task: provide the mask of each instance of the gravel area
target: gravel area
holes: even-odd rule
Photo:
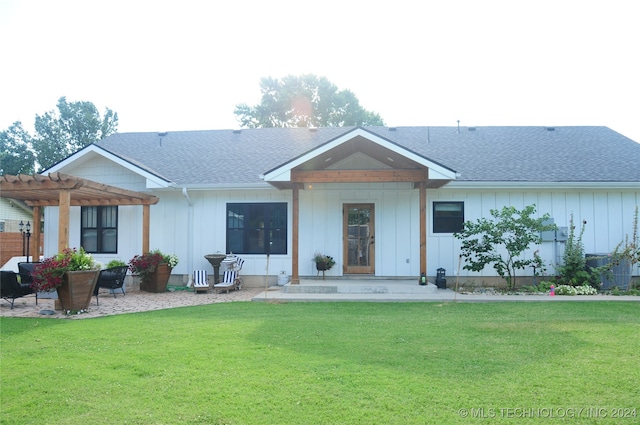
[[[115,297],[102,289],[99,296],[99,306],[96,302],[96,297],[92,297],[87,313],[66,316],[62,311],[54,309],[55,300],[38,298],[38,305],[35,304],[35,296],[32,295],[16,299],[13,310],[5,300],[0,300],[0,317],[27,317],[83,319],[121,314],[188,306],[218,303],[223,302],[236,302],[249,301],[257,295],[264,291],[264,288],[249,288],[244,286],[242,290],[225,293],[217,293],[213,291],[195,293],[189,290],[177,290],[172,292],[168,291],[163,293],[153,293],[136,290],[129,290],[124,296],[118,291]],[[41,314],[46,311],[53,312],[53,314]]]

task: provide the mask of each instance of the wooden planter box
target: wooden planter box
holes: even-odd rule
[[[147,279],[141,279],[140,284],[140,290],[144,291],[157,293],[161,293],[165,292],[167,287],[168,281],[170,277],[172,269],[168,264],[162,263],[157,266],[155,271],[149,275]]]
[[[63,310],[68,311],[78,311],[88,309],[89,304],[94,292],[95,287],[100,271],[101,270],[88,270],[84,271],[74,271],[66,272],[63,278],[63,284],[56,289],[59,301]]]

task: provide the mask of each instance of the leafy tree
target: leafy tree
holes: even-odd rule
[[[354,94],[348,90],[340,90],[325,77],[318,77],[312,74],[306,74],[299,76],[290,75],[280,79],[276,79],[269,77],[262,79],[260,84],[262,95],[261,102],[254,106],[243,104],[236,105],[235,113],[241,126],[250,128],[273,127],[330,127],[370,125],[384,125],[383,121],[377,113],[368,111],[363,108]]]
[[[455,237],[462,240],[461,251],[461,256],[468,260],[463,269],[479,272],[487,265],[492,264],[497,273],[507,281],[508,290],[514,289],[516,284],[516,269],[522,269],[537,262],[535,258],[521,258],[522,253],[533,243],[539,244],[542,240],[539,232],[554,229],[555,225],[543,225],[544,221],[549,218],[548,213],[537,219],[532,217],[536,210],[534,205],[530,205],[519,211],[513,206],[505,207],[500,211],[493,209],[489,211],[493,219],[481,218],[474,222],[468,221],[464,223],[464,227],[462,232],[454,234]]]
[[[38,164],[43,168],[48,168],[80,149],[94,142],[102,139],[116,132],[118,123],[118,114],[107,108],[102,117],[93,103],[86,101],[67,102],[66,97],[61,97],[57,103],[58,112],[52,111],[47,112],[43,115],[36,115],[35,122],[36,135],[32,140],[32,146],[36,156]]]
[[[15,175],[20,174],[32,174],[35,169],[35,155],[29,148],[31,137],[28,132],[24,130],[20,121],[17,121],[6,130],[0,131],[0,175],[7,174]]]

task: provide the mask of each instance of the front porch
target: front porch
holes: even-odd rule
[[[438,292],[437,288],[434,284],[419,285],[416,279],[379,279],[371,278],[365,279],[341,278],[326,280],[320,280],[313,278],[301,278],[299,284],[290,284],[285,285],[281,288],[281,292],[289,294],[303,293],[308,294],[318,293],[353,294],[434,294]]]
[[[283,286],[272,287],[253,298],[252,301],[283,302],[291,302],[295,301],[308,302],[336,301],[355,302],[402,302],[439,301],[453,301],[457,297],[452,289],[439,289],[433,284],[419,285],[416,279],[391,279],[369,278],[355,279],[347,277],[323,280],[307,277],[302,277],[297,285],[289,283]]]

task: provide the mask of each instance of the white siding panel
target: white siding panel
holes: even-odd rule
[[[127,169],[122,167],[103,157],[97,155],[89,162],[82,162],[75,167],[65,171],[65,173],[97,182],[130,190],[146,192],[146,179],[139,175]]]
[[[569,191],[551,191],[547,192],[529,191],[516,192],[510,191],[486,191],[468,192],[443,188],[436,191],[428,191],[428,209],[434,201],[449,200],[461,200],[465,202],[465,219],[474,221],[481,217],[490,217],[489,210],[511,205],[521,210],[524,206],[535,204],[538,218],[548,212],[560,228],[568,226],[573,213],[576,238],[580,231],[583,219],[587,221],[583,238],[585,253],[598,252],[612,252],[617,244],[624,240],[626,234],[631,235],[633,228],[633,216],[635,207],[639,204],[640,195],[638,191],[620,191],[616,192],[579,190]],[[438,235],[430,232],[428,244],[428,274],[434,277],[437,267],[444,267],[450,276],[449,268],[454,267],[459,254],[459,242],[451,235]],[[555,265],[561,256],[564,249],[564,243],[545,242],[525,252],[527,256],[532,256],[534,251],[538,248],[542,257],[549,266]],[[495,276],[496,272],[489,266],[478,275]],[[477,274],[461,269],[461,276],[473,276]],[[525,270],[517,275],[530,275],[532,270]],[[432,220],[430,216],[429,229],[432,225]]]

